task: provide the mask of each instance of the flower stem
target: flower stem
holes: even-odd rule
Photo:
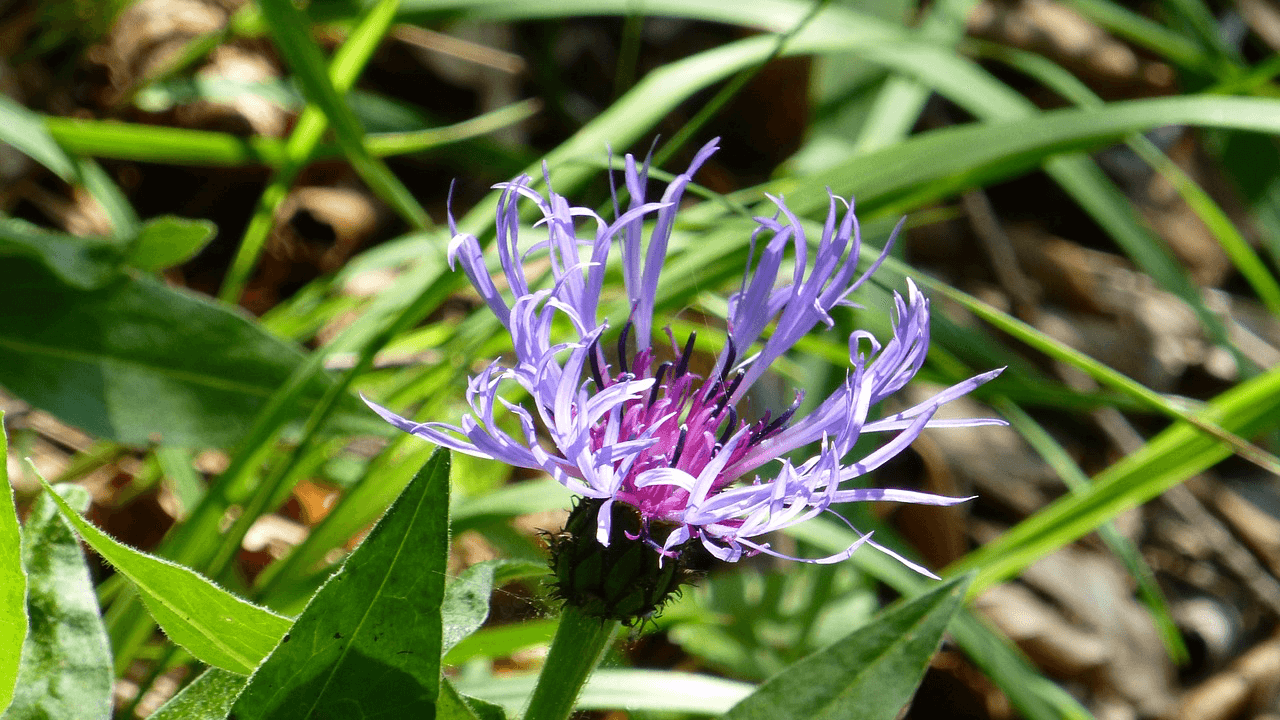
[[[614,620],[607,620],[588,616],[572,606],[565,606],[548,655],[523,720],[566,720],[572,712],[575,702],[584,684],[601,660],[610,640],[620,623]]]

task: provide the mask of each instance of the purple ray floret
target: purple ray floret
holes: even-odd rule
[[[883,343],[862,330],[848,338],[850,366],[843,386],[805,415],[797,414],[802,392],[790,408],[777,408],[748,420],[746,397],[770,365],[818,325],[832,327],[831,312],[877,270],[894,238],[872,265],[858,272],[861,236],[852,204],[832,195],[821,237],[814,242],[780,198],[771,198],[778,213],[758,219],[742,282],[728,302],[728,341],[705,378],[691,370],[694,337],[656,349],[653,328],[658,283],[682,194],[697,171],[718,148],[715,140],[699,150],[688,170],[674,180],[656,202],[647,198],[647,167],[625,156],[624,184],[631,200],[612,222],[548,189],[545,195],[532,189],[528,175],[500,185],[495,242],[503,276],[501,284],[490,277],[478,239],[451,226],[448,262],[461,265],[477,292],[509,332],[515,354],[508,365],[492,364],[470,379],[466,397],[474,412],[457,424],[413,422],[371,402],[371,407],[394,426],[456,451],[546,472],[575,493],[601,502],[595,532],[600,544],[609,544],[613,503],[624,503],[637,509],[644,525],[671,529],[660,542],[643,533],[640,538],[668,557],[693,540],[724,562],[760,553],[782,556],[760,537],[830,511],[832,503],[886,501],[946,506],[969,500],[907,490],[858,488],[851,481],[873,471],[902,451],[926,428],[1004,424],[995,419],[934,420],[938,408],[1000,374],[998,369],[963,381],[906,410],[870,421],[869,409],[902,388],[922,366],[929,346],[929,302],[909,279],[905,298],[896,293],[892,336]],[[630,310],[617,339],[603,343],[609,323],[598,316],[608,256],[616,244]],[[517,202],[532,201],[541,212],[539,241],[521,246]],[[828,563],[846,559],[863,543],[878,547],[926,576],[932,573],[859,534],[860,540],[842,552],[807,562]],[[525,274],[525,261],[532,256],[551,271],[551,283],[534,290]],[[867,433],[888,438],[868,455],[852,456],[854,444]],[[505,400],[499,392],[514,382],[531,397],[523,407]],[[816,443],[817,455],[796,465],[788,456],[792,451]],[[551,337],[557,315],[573,328],[568,337]]]

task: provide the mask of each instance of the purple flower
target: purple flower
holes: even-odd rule
[[[803,392],[788,409],[747,419],[745,397],[772,363],[819,323],[832,327],[831,311],[872,275],[889,251],[861,273],[856,272],[861,239],[852,206],[834,195],[816,248],[781,199],[771,197],[779,213],[757,219],[742,285],[729,299],[728,340],[706,378],[689,370],[695,337],[680,345],[668,330],[669,349],[654,347],[652,325],[657,286],[680,199],[691,178],[718,146],[714,140],[699,151],[687,172],[675,178],[658,202],[647,200],[647,170],[627,154],[624,176],[631,203],[612,223],[548,190],[546,197],[531,189],[528,175],[500,185],[495,244],[510,298],[490,278],[477,238],[455,229],[448,253],[451,265],[459,262],[477,291],[510,333],[515,355],[509,367],[493,363],[470,380],[467,398],[474,412],[456,426],[438,422],[416,423],[370,402],[371,407],[396,427],[457,451],[546,472],[575,493],[599,502],[595,536],[603,546],[610,542],[613,503],[624,503],[638,509],[643,528],[638,537],[669,558],[691,539],[725,562],[762,552],[787,558],[759,538],[826,512],[835,503],[877,500],[948,506],[968,500],[907,490],[850,488],[850,482],[877,468],[906,448],[924,428],[1004,424],[994,419],[934,420],[938,408],[1000,374],[998,369],[966,380],[905,411],[869,421],[869,408],[903,387],[924,363],[929,341],[929,302],[908,279],[906,299],[897,294],[893,336],[883,343],[861,330],[849,337],[850,368],[843,386],[806,415],[797,415]],[[616,367],[609,363],[601,340],[609,326],[598,314],[608,254],[617,243],[630,311],[616,341]],[[517,202],[523,197],[539,207],[546,239],[522,249],[519,240]],[[544,254],[552,272],[550,287],[531,289],[523,263],[533,253]],[[859,534],[861,539],[843,552],[808,562],[829,563],[847,558],[863,543],[878,547],[924,575],[930,572]],[[889,437],[878,449],[862,457],[849,457],[856,442],[867,433]],[[532,398],[526,406],[511,403],[498,392],[513,382]],[[573,326],[571,339],[553,341],[552,327],[557,315]],[[786,454],[816,442],[817,455],[796,465]],[[497,405],[511,414],[520,431],[513,436],[499,424]],[[651,523],[669,530],[661,542],[648,535]],[[654,223],[645,240],[644,222]]]

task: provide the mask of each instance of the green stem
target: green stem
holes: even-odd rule
[[[576,700],[587,679],[599,663],[619,623],[614,620],[604,620],[585,615],[575,608],[566,605],[548,655],[523,720],[566,720],[572,712]]]

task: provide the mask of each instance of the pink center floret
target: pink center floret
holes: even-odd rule
[[[677,359],[653,367],[653,352],[647,348],[640,350],[629,364],[624,358],[628,326],[624,328],[619,344],[620,372],[610,376],[600,372],[602,354],[597,344],[589,352],[593,380],[601,390],[616,383],[636,379],[654,379],[651,389],[645,396],[626,401],[622,406],[618,437],[650,437],[654,442],[633,460],[615,498],[638,509],[646,527],[653,521],[679,522],[689,502],[689,492],[675,485],[636,486],[636,479],[644,472],[657,468],[676,468],[696,478],[721,452],[730,438],[749,425],[753,426],[743,440],[732,445],[725,467],[732,467],[760,441],[782,430],[794,412],[794,407],[773,421],[768,413],[752,424],[740,419],[731,398],[743,379],[744,371],[731,372],[735,356],[732,347],[722,359],[720,375],[708,381],[687,370],[695,336],[691,335],[683,350],[672,344]],[[602,449],[608,438],[603,421],[590,431],[594,451]],[[737,478],[725,473],[716,478],[709,493],[714,495],[732,484]],[[727,519],[723,525],[740,526],[741,519]]]

